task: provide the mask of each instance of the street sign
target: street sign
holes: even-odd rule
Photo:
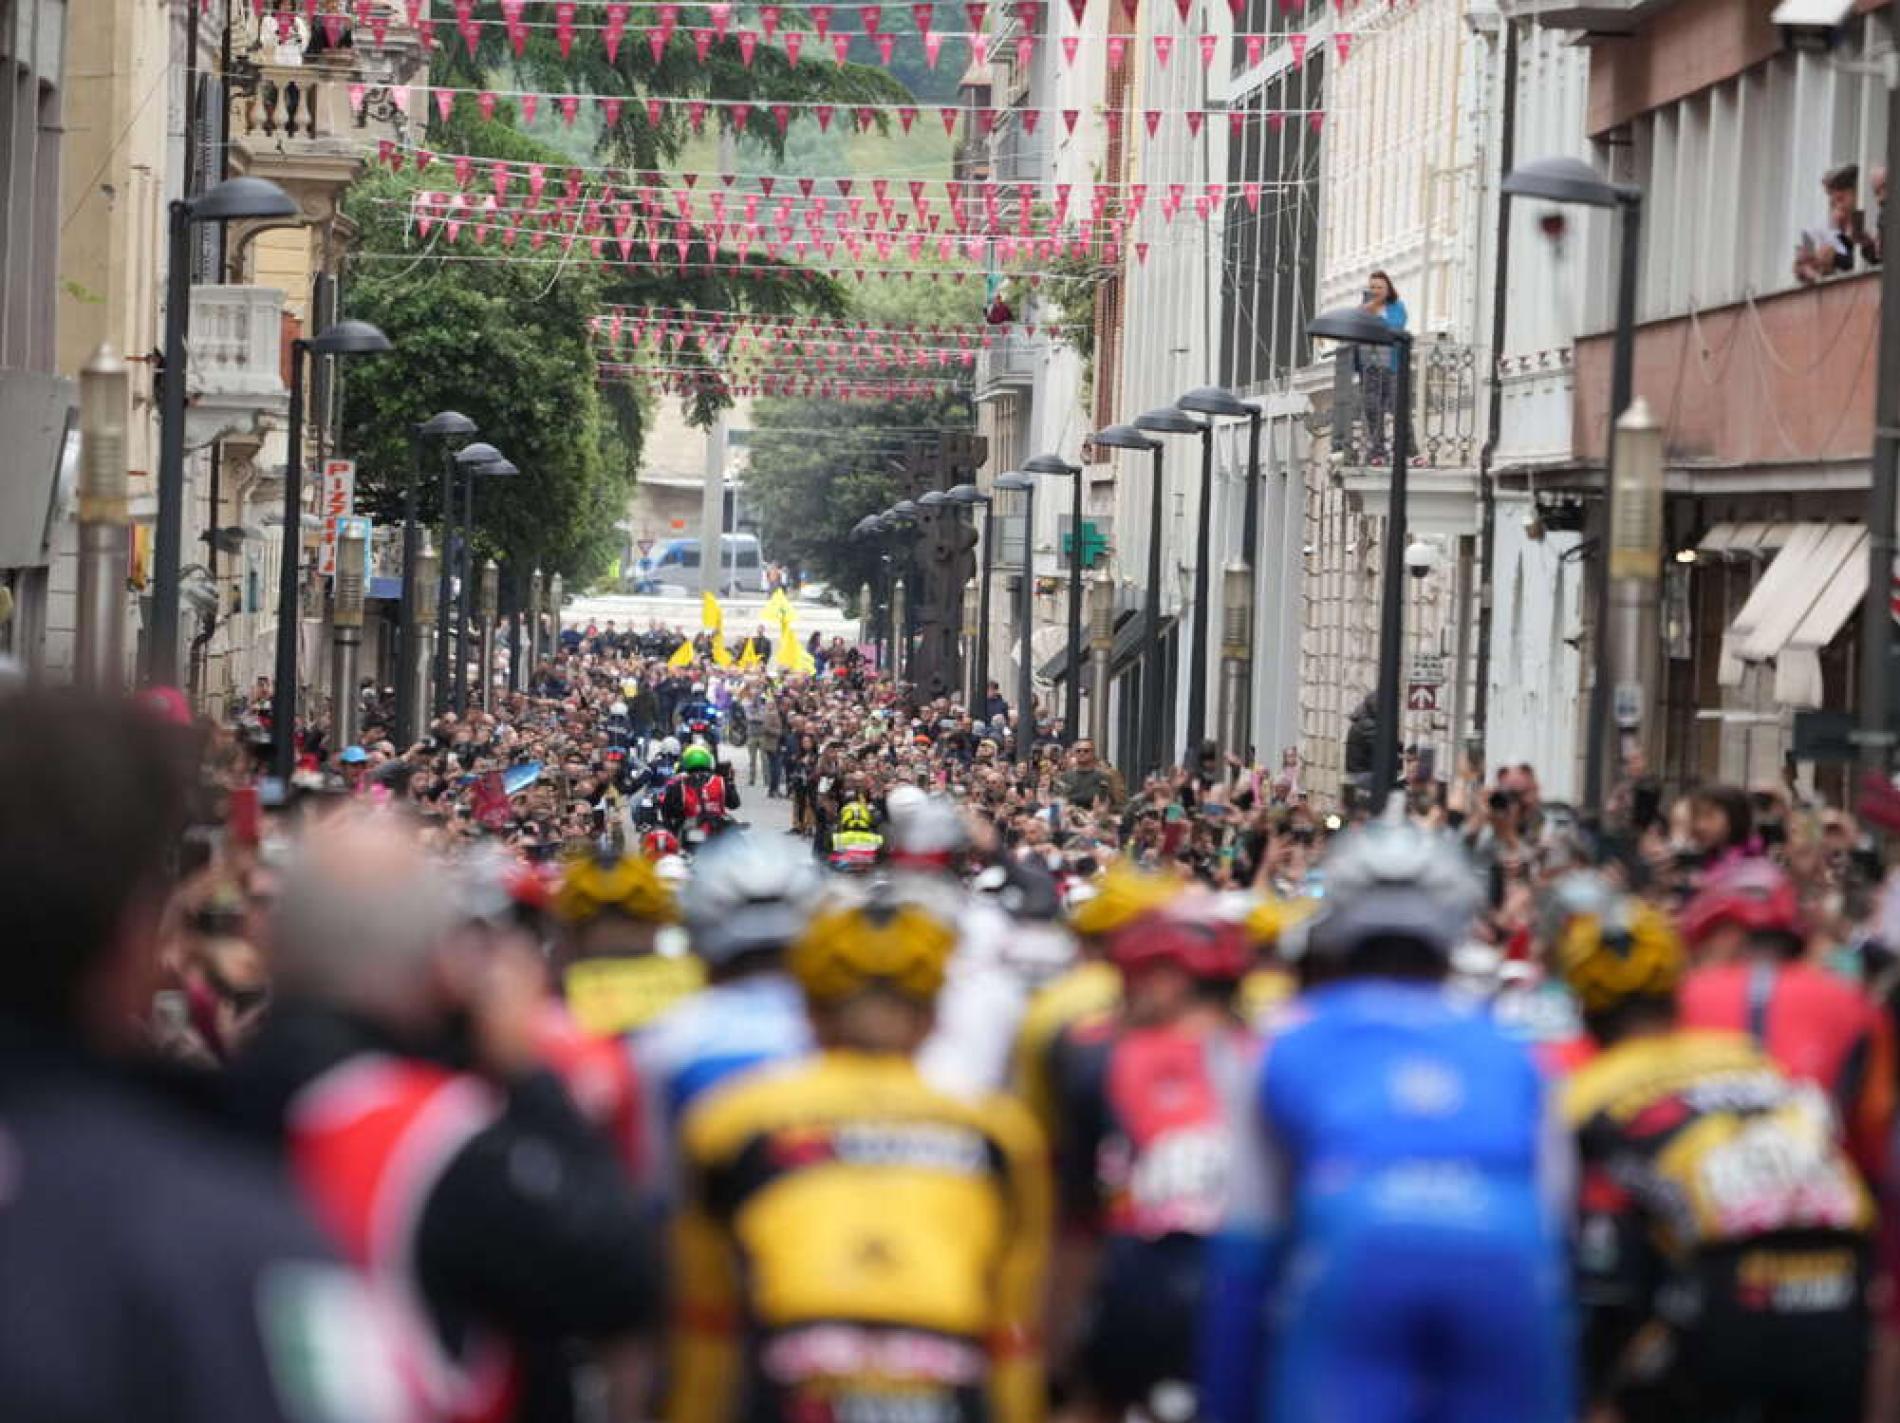
[[[1643,688],[1637,683],[1617,683],[1613,690],[1613,719],[1619,727],[1628,729],[1640,726],[1643,700]]]
[[[636,546],[642,559],[650,554],[656,542],[650,538],[636,539]]]
[[[331,459],[323,462],[319,487],[319,516],[324,523],[319,560],[319,573],[326,577],[334,575],[339,520],[351,516],[353,508],[355,461],[347,459]]]
[[[1441,686],[1446,680],[1446,660],[1444,654],[1422,652],[1414,654],[1408,680],[1414,685]]]
[[[1415,712],[1435,712],[1439,710],[1439,699],[1440,683],[1412,681],[1408,684],[1407,701],[1407,710]]]

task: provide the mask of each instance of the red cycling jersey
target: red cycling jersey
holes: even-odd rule
[[[1808,963],[1748,960],[1705,966],[1686,978],[1679,997],[1681,1026],[1746,1033],[1790,1076],[1822,1086],[1832,1097],[1841,1116],[1851,1154],[1869,1181],[1877,1184],[1884,1171],[1895,1107],[1894,1048],[1891,1025],[1870,997],[1852,983]]]

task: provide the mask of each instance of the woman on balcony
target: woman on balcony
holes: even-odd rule
[[[1379,464],[1387,460],[1387,419],[1394,414],[1396,352],[1391,348],[1374,348],[1355,346],[1355,359],[1358,365],[1365,424],[1368,432],[1368,463]],[[1387,273],[1376,269],[1370,275],[1362,295],[1362,310],[1384,320],[1388,326],[1403,330],[1407,323],[1407,311]],[[1399,418],[1404,418],[1404,412],[1397,412]]]

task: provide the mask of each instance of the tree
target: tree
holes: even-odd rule
[[[972,429],[975,411],[961,371],[956,383],[923,396],[876,401],[777,398],[760,400],[744,483],[747,502],[757,515],[767,556],[813,571],[847,594],[877,577],[880,547],[850,538],[851,529],[866,515],[880,512],[903,496],[903,454],[908,445],[935,432]],[[899,323],[968,324],[981,318],[982,286],[971,283],[886,282],[865,290],[858,316],[867,327]]]
[[[398,520],[411,463],[409,431],[438,409],[460,409],[522,469],[520,479],[477,481],[478,547],[519,572],[536,565],[582,582],[603,567],[615,543],[613,524],[620,517],[638,450],[638,428],[613,432],[620,459],[610,466],[589,323],[601,302],[602,278],[596,264],[580,257],[552,277],[546,265],[440,260],[406,229],[410,197],[423,183],[412,173],[376,172],[352,187],[345,212],[359,227],[363,252],[351,263],[345,302],[350,314],[380,326],[396,345],[396,354],[349,376],[344,409],[344,440],[359,460],[361,501],[379,523]],[[457,139],[485,156],[535,161],[548,151],[498,123],[465,124]],[[440,518],[435,468],[421,489],[425,519]]]

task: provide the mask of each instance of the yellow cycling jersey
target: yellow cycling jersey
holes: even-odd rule
[[[1678,1261],[1701,1247],[1729,1244],[1787,1231],[1863,1233],[1873,1225],[1873,1205],[1845,1151],[1829,1104],[1818,1088],[1790,1079],[1741,1034],[1681,1031],[1619,1043],[1580,1067],[1564,1086],[1562,1108],[1579,1141],[1584,1213],[1642,1218],[1663,1254]]]
[[[1053,1138],[1057,1124],[1055,1093],[1050,1070],[1052,1047],[1059,1036],[1073,1023],[1115,1011],[1121,1000],[1121,973],[1108,962],[1096,960],[1077,964],[1039,989],[1027,1005],[1012,1052],[1012,1082],[1023,1101],[1028,1105],[1046,1134]]]
[[[746,1078],[700,1101],[681,1128],[688,1198],[673,1231],[677,1311],[669,1423],[775,1423],[816,1417],[867,1423],[1037,1423],[1045,1405],[1039,1327],[1053,1206],[1043,1144],[1030,1117],[1012,1100],[965,1104],[928,1086],[908,1059],[829,1051],[809,1061]]]

